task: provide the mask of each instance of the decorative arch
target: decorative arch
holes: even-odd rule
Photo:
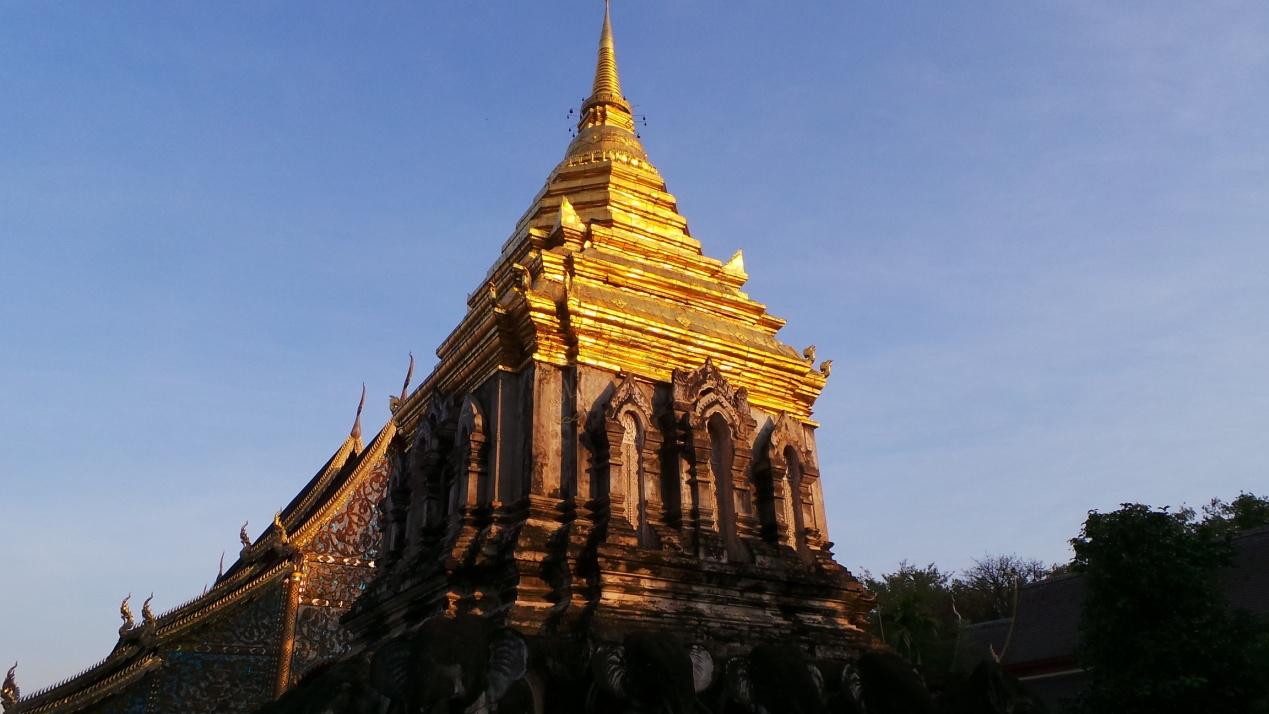
[[[819,523],[814,484],[818,472],[808,450],[803,447],[801,436],[802,424],[782,411],[773,424],[767,446],[767,453],[773,477],[772,490],[774,510],[780,522],[778,526],[779,540],[806,556],[810,545],[818,545]]]
[[[674,371],[672,378],[674,410],[680,417],[685,445],[691,464],[691,478],[694,519],[698,537],[718,542],[729,560],[748,560],[751,556],[741,540],[758,536],[758,527],[753,508],[753,486],[749,474],[752,451],[751,444],[755,423],[750,411],[746,390],[734,388],[710,358],[701,367],[692,371]]]
[[[426,547],[435,541],[444,526],[446,512],[445,483],[450,476],[447,460],[454,434],[454,410],[452,401],[438,395],[433,397],[404,451],[400,473],[394,473],[389,489],[390,509],[388,513],[388,535],[389,551],[398,557],[405,551],[420,546]]]
[[[451,515],[488,505],[492,502],[492,492],[486,460],[487,433],[484,412],[476,398],[469,394],[462,400],[457,419],[457,438],[454,445],[455,456],[453,466],[456,473],[448,494],[449,510]]]
[[[604,411],[608,443],[609,501],[611,516],[625,521],[617,524],[619,531],[632,530],[636,543],[643,547],[653,547],[659,544],[657,529],[662,520],[659,459],[658,455],[662,441],[657,430],[653,409],[639,382],[630,375],[624,375],[613,392]]]

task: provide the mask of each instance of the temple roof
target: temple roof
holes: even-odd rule
[[[79,674],[24,697],[13,711],[19,714],[46,714],[76,711],[115,693],[164,663],[156,653],[162,645],[172,642],[203,623],[252,598],[265,587],[287,576],[295,566],[293,554],[304,549],[331,517],[371,475],[396,433],[396,424],[390,421],[366,447],[362,448],[358,418],[351,433],[276,519],[284,527],[271,526],[251,544],[244,546],[237,561],[204,593],[122,633],[113,651],[107,657]]]
[[[485,278],[469,296],[467,315],[438,349],[439,364],[397,414],[403,428],[409,428],[432,392],[456,393],[471,390],[499,369],[517,369],[530,361],[556,365],[583,364],[665,382],[674,369],[695,369],[709,356],[732,383],[746,389],[754,406],[809,422],[813,404],[825,384],[828,368],[815,369],[813,351],[800,352],[774,337],[785,322],[740,290],[748,279],[740,253],[725,262],[704,255],[661,176],[644,149],[618,71],[611,13],[606,4],[591,95],[583,101],[575,137],[517,224]]]

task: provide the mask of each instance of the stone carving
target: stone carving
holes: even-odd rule
[[[734,657],[727,663],[725,684],[719,696],[718,711],[741,711],[756,714],[820,714],[826,711],[826,698],[823,677],[818,667],[808,659],[800,649],[787,645],[763,644],[754,648],[748,656]]]
[[[699,645],[685,646],[671,636],[645,633],[631,633],[618,645],[600,645],[591,659],[590,668],[592,681],[587,695],[586,710],[589,714],[660,712],[668,714],[686,714],[695,711],[697,696],[709,688],[713,680],[714,668],[713,659],[707,650]]]

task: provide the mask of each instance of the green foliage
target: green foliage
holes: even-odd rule
[[[1269,498],[1259,497],[1249,492],[1243,492],[1228,504],[1216,498],[1202,509],[1205,525],[1218,529],[1226,529],[1237,532],[1261,527],[1269,526]]]
[[[952,642],[955,635],[955,622],[950,593],[950,577],[932,564],[920,568],[903,561],[897,571],[875,579],[870,576],[864,578],[865,585],[877,596],[878,606],[873,614],[875,628],[882,638],[914,664],[933,668],[950,663]]]
[[[1058,566],[1050,566],[1038,560],[1022,558],[1016,555],[996,555],[973,561],[974,565],[963,572],[952,581],[951,589],[954,596],[956,606],[966,624],[989,621],[1013,616],[1016,588],[1042,580],[1053,575]]]
[[[1138,504],[1125,504],[1114,513],[1090,513],[1080,535],[1072,541],[1075,551],[1074,569],[1084,572],[1085,590],[1081,627],[1080,661],[1090,672],[1091,685],[1083,703],[1089,713],[1158,714],[1203,712],[1210,714],[1265,712],[1269,663],[1264,657],[1264,628],[1248,616],[1231,613],[1223,600],[1218,573],[1232,562],[1231,523],[1246,513],[1256,513],[1255,503],[1245,502],[1241,506],[1217,507],[1208,520],[1199,521],[1192,509],[1175,513]]]
[[[962,625],[1013,616],[1015,582],[1020,586],[1049,577],[1058,567],[1012,555],[995,555],[974,561],[974,566],[953,577],[932,563],[922,568],[903,561],[896,571],[877,578],[866,575],[863,582],[877,597],[878,606],[873,613],[874,632],[924,671],[928,677],[937,677],[950,669],[955,651],[958,629]]]

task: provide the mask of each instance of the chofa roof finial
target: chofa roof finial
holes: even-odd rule
[[[289,544],[289,536],[283,523],[281,517],[281,513],[279,510],[274,517],[273,524],[278,533],[279,542],[284,545]]]
[[[0,685],[0,704],[2,704],[5,711],[8,711],[17,704],[20,697],[20,689],[16,683],[15,674],[18,663],[16,661],[13,666],[9,669],[2,685]]]
[[[409,354],[409,363],[407,373],[399,399],[400,402],[404,402],[408,395],[408,390],[411,382],[415,364],[415,360],[411,351]]]
[[[350,437],[355,440],[359,440],[362,434],[361,425],[361,416],[364,408],[366,396],[366,386],[363,381],[360,400],[356,410],[356,414],[353,426],[350,432]]]
[[[403,386],[399,396],[389,396],[389,409],[394,414],[401,408],[408,396],[410,384],[412,380],[415,364],[415,360],[411,351],[409,354],[409,364]]]
[[[128,604],[133,594],[129,593],[121,602],[119,610],[120,616],[123,623],[118,631],[121,636],[132,629],[135,625],[134,616]]]
[[[152,592],[149,597],[143,602],[142,611],[142,622],[144,627],[151,630],[156,624],[157,620],[150,606],[154,596]]]

